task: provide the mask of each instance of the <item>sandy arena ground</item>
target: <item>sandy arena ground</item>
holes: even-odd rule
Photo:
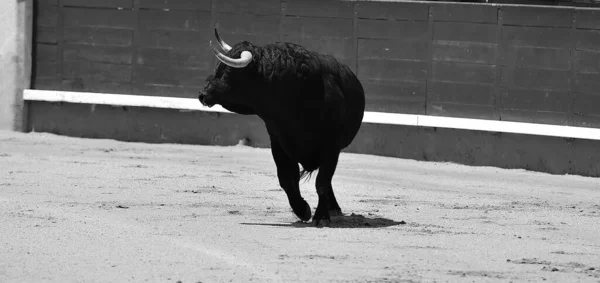
[[[0,282],[340,282],[600,282],[600,180],[578,176],[557,176],[520,170],[507,170],[349,154],[343,153],[333,186],[346,216],[332,220],[332,227],[320,229],[298,221],[289,208],[284,192],[279,188],[269,150],[240,146],[228,147],[127,143],[105,140],[78,139],[38,133],[29,134],[0,132]],[[313,179],[302,184],[302,192],[314,211],[317,201]]]

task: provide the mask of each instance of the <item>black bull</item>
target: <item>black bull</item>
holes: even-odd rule
[[[332,186],[332,179],[336,169],[340,152],[351,143],[360,128],[364,112],[365,102],[363,87],[351,69],[337,61],[334,57],[310,51],[299,45],[279,42],[260,46],[254,45],[246,41],[238,43],[231,47],[221,40],[215,28],[215,35],[223,53],[213,46],[214,53],[220,61],[213,74],[207,76],[205,88],[200,92],[199,99],[202,104],[210,107],[217,104],[232,112],[247,115],[256,115],[264,121],[270,138],[272,155],[276,165],[279,183],[287,195],[291,207],[296,215],[303,221],[308,221],[311,217],[311,208],[300,194],[299,183],[300,179],[318,169],[316,188],[319,200],[312,222],[317,226],[329,225],[330,215],[336,216],[342,213],[334,194]],[[301,172],[298,163],[304,168]]]

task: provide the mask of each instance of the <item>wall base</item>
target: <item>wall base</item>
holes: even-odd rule
[[[555,174],[571,174],[600,177],[600,141],[543,136],[438,128],[363,123],[358,136],[345,152],[360,153],[427,161],[451,162],[475,166],[491,166],[503,168],[518,168]],[[240,140],[247,139],[251,146],[266,148],[270,145],[269,138],[263,123],[258,117],[233,114],[140,107],[115,107],[103,105],[40,102],[32,101],[29,105],[29,131],[46,132],[69,136],[88,138],[104,138],[128,141],[154,143],[176,143],[225,146],[238,144]]]

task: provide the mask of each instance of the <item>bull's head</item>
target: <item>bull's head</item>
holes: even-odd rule
[[[228,110],[242,114],[253,114],[252,103],[253,89],[256,89],[256,73],[250,65],[253,59],[253,55],[251,51],[255,48],[249,43],[245,42],[237,44],[233,47],[224,42],[220,37],[215,27],[215,35],[218,44],[223,53],[210,42],[212,48],[215,55],[220,62],[216,67],[214,73],[207,77],[204,89],[200,91],[199,100],[203,105],[210,107],[218,103]]]

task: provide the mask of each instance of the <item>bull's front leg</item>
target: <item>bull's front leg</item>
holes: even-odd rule
[[[271,138],[271,150],[277,169],[277,174],[280,185],[287,195],[289,203],[296,216],[303,221],[308,221],[311,217],[311,209],[307,202],[302,197],[300,193],[299,180],[300,182],[300,171],[298,163],[288,156],[279,143],[275,140]]]

